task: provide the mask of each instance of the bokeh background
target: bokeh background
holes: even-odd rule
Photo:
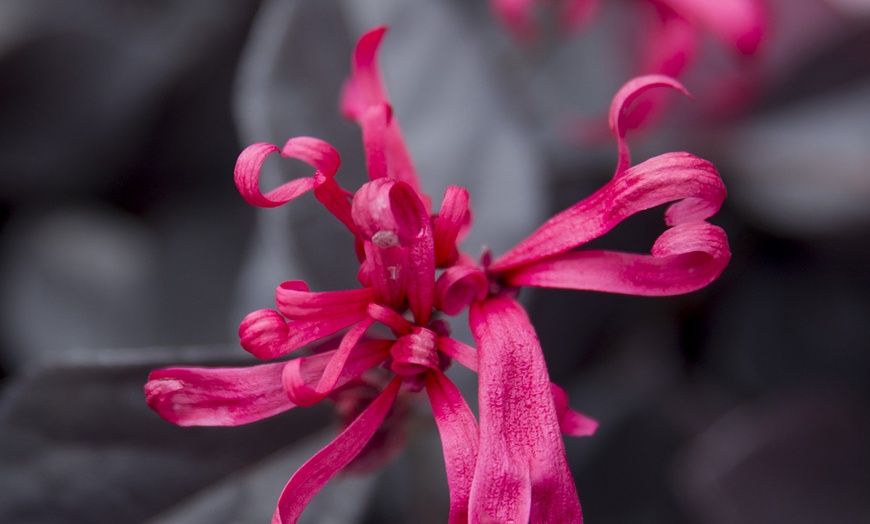
[[[351,240],[312,197],[268,212],[247,207],[233,186],[232,171],[238,152],[251,143],[308,134],[330,141],[342,154],[341,184],[354,189],[365,179],[359,131],[339,116],[336,105],[354,41],[369,27],[391,25],[380,55],[386,83],[426,190],[437,196],[451,183],[470,189],[476,228],[463,247],[474,255],[485,245],[502,253],[547,217],[590,194],[613,174],[616,144],[577,136],[604,114],[614,91],[635,72],[646,1],[612,0],[586,30],[572,37],[549,34],[532,46],[519,45],[495,21],[484,0],[297,0],[156,2],[136,0],[4,0],[0,13],[0,523],[240,523],[268,521],[283,484],[335,431],[329,405],[295,411],[242,428],[176,428],[146,408],[142,387],[150,370],[174,364],[243,365],[254,360],[239,347],[235,331],[244,313],[272,305],[274,287],[284,280],[303,279],[320,291],[356,285]],[[766,39],[753,57],[737,57],[709,36],[684,79],[695,100],[672,97],[659,121],[630,138],[635,162],[666,151],[687,150],[715,162],[730,192],[726,206],[713,220],[729,233],[734,258],[719,281],[687,296],[654,299],[562,291],[539,291],[522,295],[542,342],[553,380],[569,390],[573,406],[602,422],[595,437],[565,441],[588,523],[870,523],[870,183],[870,1],[769,0]],[[305,511],[304,522],[413,523],[445,522],[448,505],[438,435],[423,405],[410,424],[408,447],[398,459],[375,475],[339,478]],[[659,209],[633,217],[595,245],[644,251],[664,227]],[[751,88],[738,106],[716,105],[723,79],[737,77]],[[474,378],[457,368],[450,373],[474,400]],[[276,178],[300,166],[267,163]]]

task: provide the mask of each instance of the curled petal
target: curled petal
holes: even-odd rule
[[[455,186],[449,186],[446,191],[438,214],[433,223],[433,231],[436,267],[447,267],[456,262],[458,255],[456,244],[461,232],[470,222],[469,196],[466,189]]]
[[[695,222],[678,225],[665,231],[654,244],[651,255],[644,255],[606,251],[586,250],[565,253],[507,271],[501,276],[507,285],[587,290],[645,296],[668,296],[692,292],[707,286],[720,275],[730,260],[730,253],[726,236],[722,229],[706,222]]]
[[[653,158],[630,168],[589,197],[553,217],[535,232],[490,266],[490,271],[499,272],[537,261],[570,250],[602,235],[633,214],[669,202],[675,202],[665,212],[665,220],[668,225],[704,220],[718,211],[726,195],[725,187],[714,166],[709,162],[688,153],[667,153]]]
[[[293,320],[313,320],[322,318],[347,315],[351,311],[364,311],[374,298],[374,291],[370,288],[363,288],[352,290],[312,293],[304,281],[289,281],[281,284],[276,291],[276,303],[279,311],[287,318]]]
[[[457,388],[442,372],[436,369],[427,374],[426,387],[442,443],[451,502],[449,524],[464,524],[468,522],[469,497],[478,453],[478,427],[473,414]]]
[[[384,248],[399,246],[405,247],[420,239],[429,225],[429,218],[416,193],[406,184],[390,179],[378,179],[363,185],[354,196],[352,210],[353,218],[363,238],[372,241],[377,247]]]
[[[366,315],[365,309],[349,312],[345,314],[315,320],[287,322],[277,311],[264,309],[250,313],[243,320],[239,328],[240,343],[244,349],[258,358],[263,359],[276,358],[290,353],[308,344],[321,339],[364,319]]]
[[[374,340],[357,343],[363,330],[356,330],[357,332],[345,337],[338,349],[288,361],[283,371],[282,380],[286,396],[295,404],[301,406],[310,406],[319,402],[333,391],[381,363],[388,357],[392,341]]]
[[[487,296],[489,289],[489,282],[484,272],[475,266],[455,265],[446,269],[439,277],[435,285],[435,291],[436,307],[448,315],[456,315],[474,300],[482,300]]]
[[[364,245],[366,256],[366,265],[367,271],[366,276],[375,294],[375,301],[393,309],[403,309],[405,305],[408,257],[407,249],[398,246],[385,248],[378,248],[371,242],[367,241]]]
[[[761,0],[724,0],[715,2],[692,0],[657,0],[678,14],[696,25],[707,28],[726,44],[733,47],[735,51],[745,55],[751,55],[757,50],[765,34],[767,25],[765,9]]]
[[[415,328],[413,332],[398,339],[391,348],[391,353],[393,360],[391,367],[392,371],[401,376],[413,376],[429,370],[439,370],[440,360],[437,351],[437,335],[432,331],[425,328]]]
[[[393,306],[401,304],[401,298],[392,287],[400,286],[402,282],[392,284],[390,280],[403,280],[407,288],[407,300],[415,319],[419,325],[427,325],[434,302],[434,241],[429,215],[418,195],[410,185],[400,181],[381,178],[365,184],[355,195],[352,210],[354,220],[364,239],[370,240],[374,257],[367,255],[375,270],[371,278],[391,284],[388,305]],[[394,268],[403,269],[398,264],[384,265],[379,263],[379,258],[400,247],[407,247],[404,275],[399,275]],[[374,285],[376,293],[380,285]]]
[[[469,320],[479,353],[479,390],[480,446],[470,499],[471,522],[582,522],[581,510],[575,486],[568,466],[550,381],[538,339],[526,314],[517,302],[503,298],[491,298],[471,305]]]
[[[305,463],[293,476],[283,489],[275,512],[272,519],[272,524],[291,524],[297,521],[305,507],[323,486],[344,467],[352,461],[369,441],[386,416],[395,401],[401,385],[401,378],[397,377],[387,387],[340,435]]]
[[[631,121],[637,119],[636,108],[631,105],[636,99],[648,90],[655,87],[670,87],[690,96],[685,88],[676,80],[668,76],[655,74],[636,77],[629,81],[619,89],[612,102],[609,114],[609,125],[618,142],[618,162],[615,176],[619,176],[630,167],[630,154],[625,136],[627,129],[636,126],[636,122]],[[648,111],[648,108],[642,111]]]
[[[145,386],[146,400],[149,406],[167,421],[182,426],[232,426],[249,423],[273,416],[294,407],[284,392],[281,379],[284,362],[241,368],[170,368],[152,371]]]
[[[236,164],[234,176],[236,185],[242,196],[248,203],[260,207],[276,207],[282,205],[334,177],[340,163],[339,153],[326,142],[310,137],[298,137],[289,140],[280,152],[282,156],[300,160],[316,168],[315,176],[298,178],[282,185],[264,194],[259,190],[259,178],[262,165],[268,155],[280,151],[275,145],[259,143],[247,147],[240,155]]]
[[[597,421],[589,417],[571,409],[569,406],[567,393],[559,386],[551,383],[552,390],[555,408],[559,418],[561,433],[577,437],[588,436],[594,435],[599,425]]]

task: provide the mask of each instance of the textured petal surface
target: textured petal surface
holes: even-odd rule
[[[458,389],[447,376],[437,370],[431,370],[427,375],[426,386],[436,423],[438,427],[443,449],[451,501],[449,524],[463,524],[468,523],[469,498],[478,452],[478,427],[473,414]]]
[[[295,523],[308,503],[327,482],[356,457],[372,437],[394,403],[401,384],[401,379],[397,377],[389,385],[339,436],[304,464],[293,476],[282,491],[275,514],[272,519],[272,524],[288,524]]]
[[[367,314],[365,309],[351,310],[345,314],[313,320],[287,322],[277,311],[264,309],[250,313],[242,321],[239,328],[240,343],[245,350],[260,359],[271,359],[286,355],[306,345],[321,339],[364,319]]]
[[[709,162],[688,153],[667,153],[653,158],[630,168],[589,197],[553,217],[526,239],[491,265],[490,271],[501,271],[565,252],[600,236],[614,227],[625,218],[637,212],[670,202],[678,201],[669,207],[665,214],[666,224],[671,225],[707,219],[718,211],[726,195],[725,188],[715,167]]]
[[[469,320],[479,353],[480,447],[470,501],[471,522],[503,522],[582,523],[581,510],[573,479],[569,470],[551,386],[538,339],[524,310],[514,300],[492,298],[472,305]]]
[[[692,292],[707,286],[721,274],[730,260],[730,252],[725,232],[720,228],[705,222],[694,222],[676,226],[666,231],[657,241],[652,250],[652,256],[608,251],[586,250],[565,253],[508,271],[501,277],[508,285],[587,290],[645,296],[668,296]]]
[[[302,281],[289,281],[281,284],[276,291],[276,304],[282,315],[291,320],[313,320],[319,318],[339,316],[344,316],[350,311],[364,311],[374,298],[374,294],[371,288],[329,292],[310,292],[308,286]]]
[[[244,368],[170,368],[152,371],[145,386],[146,399],[149,406],[167,421],[183,426],[232,426],[249,423],[269,417],[294,407],[284,392],[281,379],[284,363],[274,363]]]
[[[259,179],[262,165],[268,155],[280,150],[272,144],[260,143],[249,146],[239,155],[234,174],[236,186],[245,200],[252,205],[260,207],[276,207],[282,205],[312,189],[318,184],[334,177],[340,163],[340,158],[337,151],[324,141],[309,137],[298,137],[289,140],[280,152],[282,156],[300,160],[314,167],[316,171],[313,177],[302,177],[286,183],[263,195],[259,187]]]

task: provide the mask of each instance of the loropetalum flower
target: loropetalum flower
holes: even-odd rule
[[[637,5],[637,13],[642,16],[639,40],[637,74],[660,74],[678,78],[688,69],[695,60],[705,35],[711,35],[738,57],[751,56],[758,50],[766,31],[767,22],[765,9],[762,0],[623,0]],[[567,33],[576,33],[589,23],[601,7],[601,0],[489,0],[492,11],[517,41],[528,43],[534,41],[542,30],[538,20],[542,11],[552,10],[560,28]],[[732,103],[749,89],[749,84],[738,77],[719,76],[708,88],[718,90],[717,99]],[[632,114],[626,116],[625,124],[630,128],[639,127],[650,115],[654,107],[663,108],[660,100],[649,98],[632,109]]]
[[[457,186],[447,188],[437,213],[432,212],[431,199],[423,192],[381,81],[376,58],[385,27],[364,34],[357,45],[341,105],[343,112],[361,126],[370,181],[351,195],[334,180],[340,163],[338,154],[328,143],[309,137],[292,138],[282,147],[257,143],[242,151],[235,170],[236,185],[249,204],[274,208],[311,191],[356,237],[360,288],[341,291],[311,292],[303,281],[287,281],[276,289],[277,310],[265,309],[248,314],[239,327],[241,345],[260,360],[284,357],[319,341],[328,346],[291,359],[244,368],[172,368],[154,371],[145,387],[148,404],[164,418],[179,425],[233,425],[249,423],[328,398],[335,401],[344,422],[342,432],[295,473],[282,492],[272,522],[294,523],[310,500],[334,475],[346,468],[369,469],[392,457],[396,449],[378,449],[377,431],[394,431],[401,421],[386,424],[416,392],[426,391],[441,438],[451,499],[450,523],[521,522],[550,523],[583,522],[579,499],[566,457],[562,435],[593,435],[597,422],[569,408],[566,392],[551,382],[536,333],[516,295],[522,286],[560,287],[642,295],[676,295],[705,287],[721,273],[730,258],[725,232],[707,222],[724,200],[725,189],[713,165],[688,153],[668,153],[631,167],[624,123],[628,103],[653,86],[683,87],[663,75],[634,79],[617,94],[611,109],[611,124],[620,148],[615,178],[599,191],[549,220],[528,238],[495,260],[486,252],[479,263],[456,247],[470,223],[469,194]],[[648,255],[576,249],[636,212],[670,202],[664,231]],[[315,175],[293,180],[263,195],[259,188],[259,172],[265,158],[274,152],[312,165]],[[453,360],[479,374],[479,412],[477,420],[445,371]],[[475,348],[451,338],[447,317],[467,309]],[[393,334],[386,337],[372,333],[376,322]],[[323,339],[343,332],[331,346]]]

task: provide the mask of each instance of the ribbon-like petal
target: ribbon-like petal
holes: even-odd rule
[[[254,422],[288,410],[296,406],[287,397],[282,386],[283,362],[240,368],[209,368],[189,367],[169,368],[152,371],[145,386],[146,400],[149,406],[167,421],[182,426],[234,426]]]
[[[241,347],[259,359],[271,359],[286,355],[306,345],[326,337],[366,318],[367,314],[365,309],[351,310],[344,314],[312,320],[287,322],[277,311],[265,309],[252,312],[243,319],[238,330]]]
[[[468,522],[469,499],[477,458],[479,444],[478,427],[473,414],[458,389],[445,374],[436,369],[429,372],[426,379],[426,387],[432,408],[435,421],[441,438],[451,502],[449,524],[464,524]]]
[[[730,251],[725,233],[721,228],[702,221],[675,226],[665,231],[654,244],[651,255],[643,255],[608,251],[586,250],[561,254],[507,271],[500,276],[506,284],[514,286],[528,286],[596,291],[643,296],[670,296],[692,292],[707,286],[720,275],[730,260]]]
[[[282,315],[291,320],[312,320],[338,316],[345,316],[351,311],[365,311],[367,307],[374,299],[374,293],[372,289],[367,287],[351,290],[324,292],[310,292],[307,284],[303,281],[288,281],[281,284],[276,291],[276,304]]]
[[[594,435],[599,425],[597,421],[570,408],[567,393],[559,386],[551,383],[552,390],[555,408],[559,418],[561,433],[577,437],[588,436]]]
[[[308,137],[297,137],[289,140],[281,150],[272,144],[258,143],[247,147],[239,156],[235,169],[235,183],[243,198],[252,205],[260,207],[276,207],[284,204],[313,188],[318,184],[334,177],[340,163],[339,153],[330,145],[319,139]],[[298,159],[316,168],[315,176],[299,178],[286,183],[264,194],[259,190],[259,178],[262,165],[268,155],[279,152],[285,157]]]
[[[447,267],[455,263],[458,258],[457,242],[464,231],[469,225],[471,220],[471,215],[469,207],[470,201],[467,190],[456,186],[449,186],[445,192],[439,213],[435,218],[432,225],[434,241],[436,267]]]
[[[489,272],[500,272],[568,251],[602,235],[633,214],[669,202],[675,202],[665,212],[665,221],[669,226],[706,219],[716,213],[724,200],[726,191],[718,172],[711,163],[688,153],[665,153],[630,168],[589,197],[551,218],[537,230],[489,267]]]
[[[608,122],[611,129],[618,142],[618,162],[614,176],[619,176],[628,170],[631,164],[629,148],[625,136],[627,130],[637,126],[637,106],[631,106],[638,98],[650,89],[656,87],[670,87],[690,96],[684,87],[678,81],[668,76],[655,74],[636,77],[630,80],[619,89],[611,103]],[[650,108],[640,110],[648,112]]]
[[[398,394],[402,378],[396,377],[378,397],[335,439],[310,459],[296,472],[283,489],[275,512],[272,519],[272,524],[291,524],[296,523],[304,508],[326,483],[357,456],[369,441],[388,413]]]
[[[517,302],[502,298],[490,298],[471,305],[469,320],[479,353],[480,447],[470,499],[470,522],[493,522],[582,523],[581,510],[573,479],[569,470],[551,386],[538,339],[526,314]]]
[[[358,342],[361,336],[370,323],[361,323],[349,332],[343,339],[338,349],[288,361],[283,371],[282,380],[287,397],[295,404],[304,407],[313,405],[321,401],[333,391],[382,362],[389,356],[392,341],[384,340],[373,340]]]

